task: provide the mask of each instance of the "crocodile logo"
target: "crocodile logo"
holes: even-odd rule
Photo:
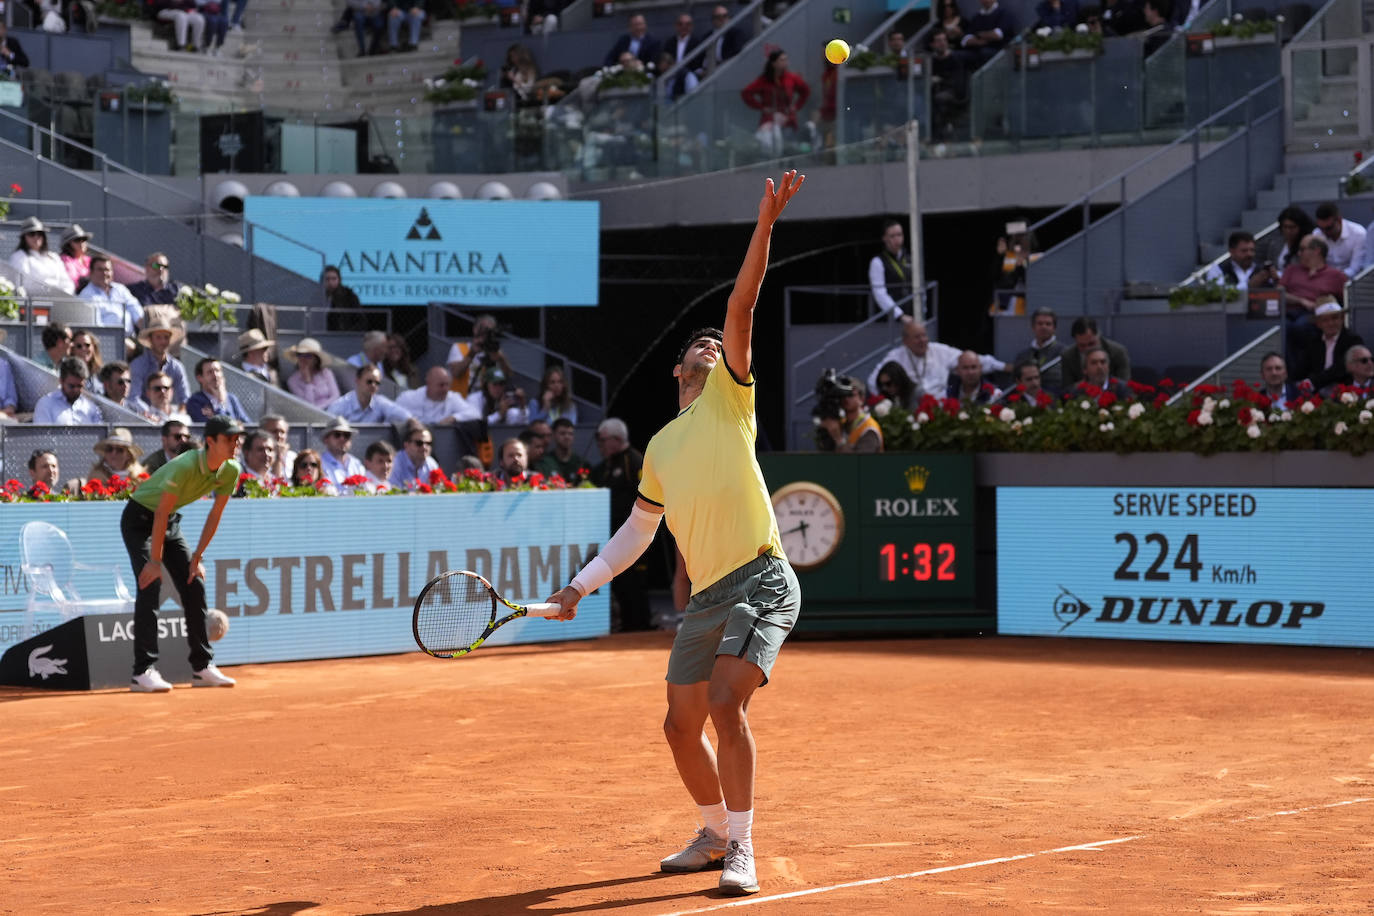
[[[45,680],[54,675],[66,675],[67,658],[48,658],[45,654],[54,648],[52,644],[37,648],[30,653],[28,659],[29,674],[31,678],[38,677]]]

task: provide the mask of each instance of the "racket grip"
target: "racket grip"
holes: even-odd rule
[[[525,606],[528,616],[548,618],[556,616],[562,612],[562,606],[557,603],[533,603]]]

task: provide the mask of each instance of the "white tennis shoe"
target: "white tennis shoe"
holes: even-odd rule
[[[690,843],[681,851],[661,860],[660,867],[662,871],[676,873],[697,872],[710,869],[721,868],[727,849],[727,841],[713,833],[707,827],[701,827]]]
[[[192,686],[197,687],[232,687],[236,684],[236,680],[224,674],[213,664],[209,664],[203,669],[192,672]]]
[[[753,854],[751,850],[743,846],[737,841],[730,841],[723,862],[723,871],[719,883],[719,890],[727,895],[740,896],[758,893],[760,889],[757,879]]]
[[[165,679],[155,667],[150,667],[140,674],[132,676],[130,690],[134,692],[166,692],[173,690],[173,685]]]

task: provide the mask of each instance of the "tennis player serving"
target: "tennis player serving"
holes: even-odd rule
[[[784,174],[779,188],[768,178],[752,238],[727,306],[724,332],[708,328],[690,334],[672,372],[678,381],[680,414],[653,437],[646,451],[638,497],[630,517],[569,585],[548,599],[563,606],[562,620],[573,618],[578,601],[629,567],[648,547],[664,514],[684,556],[693,591],[668,661],[666,734],[682,781],[699,807],[705,824],[685,849],[660,861],[663,872],[693,872],[721,866],[720,890],[733,895],[758,893],[752,838],[755,744],[745,715],[752,693],[766,682],[781,645],[794,624],[800,607],[799,583],[784,555],[767,487],[755,456],[756,423],[752,347],[753,314],[768,262],[772,227],[805,179],[794,170]],[[718,755],[703,730],[709,715],[718,737]]]

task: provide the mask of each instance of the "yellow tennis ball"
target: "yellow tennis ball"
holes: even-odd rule
[[[848,58],[850,54],[850,46],[844,40],[838,39],[833,39],[826,45],[825,52],[826,59],[836,65],[843,64]]]

